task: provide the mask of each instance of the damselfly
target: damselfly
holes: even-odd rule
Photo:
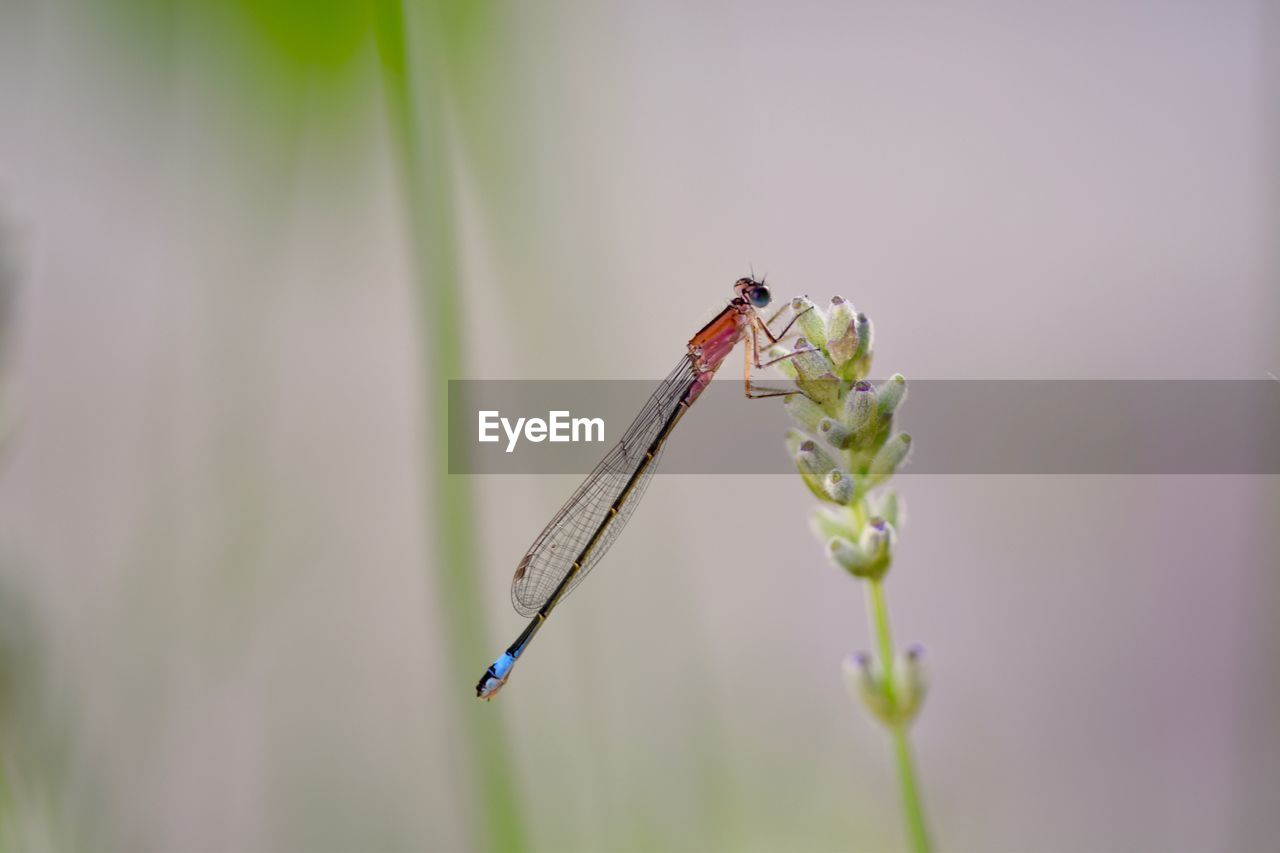
[[[735,295],[727,307],[689,340],[686,354],[653,394],[623,436],[544,529],[519,564],[512,582],[512,601],[518,613],[532,620],[511,646],[486,671],[476,686],[477,697],[489,700],[505,685],[515,664],[555,607],[581,582],[617,538],[641,498],[666,441],[680,419],[709,384],[717,370],[738,343],[749,337],[749,347],[745,350],[744,389],[748,397],[786,396],[797,391],[756,389],[751,382],[751,367],[762,368],[813,348],[803,347],[761,363],[761,334],[771,346],[786,336],[798,313],[777,336],[768,327],[781,311],[767,322],[756,313],[772,301],[765,283],[744,277],[734,284]]]

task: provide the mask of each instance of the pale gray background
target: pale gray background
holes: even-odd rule
[[[0,206],[21,273],[5,384],[17,429],[0,467],[0,591],[28,626],[15,654],[37,668],[46,710],[13,737],[46,737],[54,758],[17,787],[25,831],[49,849],[454,849],[468,844],[453,694],[473,687],[445,679],[425,487],[409,234],[371,50],[344,84],[317,83],[295,106],[302,116],[339,96],[361,105],[343,133],[318,120],[284,141],[249,120],[209,81],[240,60],[208,49],[199,23],[179,18],[163,75],[81,6],[16,1],[0,12]],[[1279,372],[1277,260],[1277,13],[1264,2],[822,3],[535,3],[501,8],[494,33],[502,55],[485,70],[495,97],[471,109],[473,136],[452,153],[462,228],[467,378],[659,378],[752,263],[782,296],[845,294],[877,322],[877,370],[921,378],[1256,378]],[[1280,489],[1275,478],[917,477],[902,482],[911,513],[888,589],[899,640],[925,643],[935,683],[915,734],[935,834],[948,850],[1261,850],[1280,834],[1280,666]],[[493,712],[505,715],[538,848],[884,849],[901,843],[895,784],[883,735],[845,695],[837,663],[868,641],[860,589],[826,564],[804,521],[810,502],[798,479],[658,478],[624,538],[547,629]],[[522,626],[507,604],[510,570],[577,478],[478,480],[476,524],[495,655]]]

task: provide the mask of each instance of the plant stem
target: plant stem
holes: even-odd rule
[[[905,823],[912,850],[925,853],[930,849],[928,834],[907,732],[907,723],[900,723],[890,727],[898,773]],[[891,705],[897,702],[892,675],[894,658],[888,611],[882,579],[872,579],[867,582],[867,603],[879,656],[881,679],[885,696]]]
[[[471,848],[510,851],[527,847],[508,738],[498,716],[478,707],[469,689],[474,667],[486,654],[485,613],[475,572],[476,550],[472,521],[473,501],[467,478],[449,475],[441,466],[447,455],[447,383],[462,374],[461,299],[447,145],[446,82],[440,50],[440,3],[418,7],[420,18],[405,21],[405,8],[395,0],[380,3],[378,39],[393,135],[403,169],[408,219],[413,237],[424,387],[428,426],[427,456],[433,463],[426,476],[435,504],[432,527],[437,565],[435,577],[445,604],[439,615],[449,660],[457,716],[461,724],[465,756],[455,776],[470,780]]]
[[[882,579],[872,579],[867,581],[867,601],[881,667],[882,682],[885,694],[892,704],[895,700],[895,694],[892,677],[893,651],[887,606]]]
[[[900,789],[908,835],[912,849],[918,853],[926,853],[931,849],[922,804],[917,785],[916,774],[905,725],[893,727],[891,734],[899,773]]]

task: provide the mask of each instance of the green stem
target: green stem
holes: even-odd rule
[[[918,853],[926,853],[931,849],[910,746],[905,724],[893,728],[891,732],[900,782],[900,789],[908,835],[912,849]]]
[[[420,19],[406,22],[401,3],[388,0],[379,5],[378,41],[394,139],[400,156],[414,253],[424,387],[429,433],[426,456],[433,462],[427,476],[435,508],[431,522],[437,561],[435,576],[444,604],[439,615],[450,666],[449,679],[465,746],[464,763],[454,768],[456,778],[470,779],[471,848],[515,851],[528,847],[517,793],[509,740],[498,716],[489,708],[479,706],[470,688],[489,651],[483,601],[477,580],[475,536],[472,525],[473,499],[467,478],[448,474],[442,465],[447,456],[447,381],[462,375],[461,305],[446,125],[447,80],[438,48],[441,9],[434,3],[419,7]]]
[[[892,704],[896,701],[892,677],[893,649],[888,617],[888,611],[882,579],[872,579],[867,582],[867,601],[881,667],[882,681],[885,694]]]
[[[906,827],[912,850],[925,853],[931,848],[905,722],[890,727],[898,773]],[[887,604],[882,579],[874,579],[867,582],[867,602],[880,663],[881,682],[885,696],[891,706],[896,706],[896,694],[892,678],[894,657]]]

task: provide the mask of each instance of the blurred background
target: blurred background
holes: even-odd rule
[[[0,25],[0,848],[19,850],[886,850],[903,845],[894,772],[885,735],[845,693],[838,662],[869,643],[860,587],[828,565],[806,526],[811,498],[797,477],[657,477],[625,536],[539,640],[498,702],[476,702],[474,680],[524,625],[507,603],[511,570],[577,478],[447,475],[443,406],[448,378],[661,378],[751,264],[779,295],[848,296],[877,323],[877,373],[920,378],[1259,378],[1279,373],[1280,12],[1264,0],[1077,2],[371,3],[336,0],[2,0]],[[910,512],[888,588],[898,641],[925,644],[934,687],[913,732],[926,807],[939,845],[954,850],[1266,850],[1280,831],[1280,549],[1278,477],[915,477],[898,478]]]

